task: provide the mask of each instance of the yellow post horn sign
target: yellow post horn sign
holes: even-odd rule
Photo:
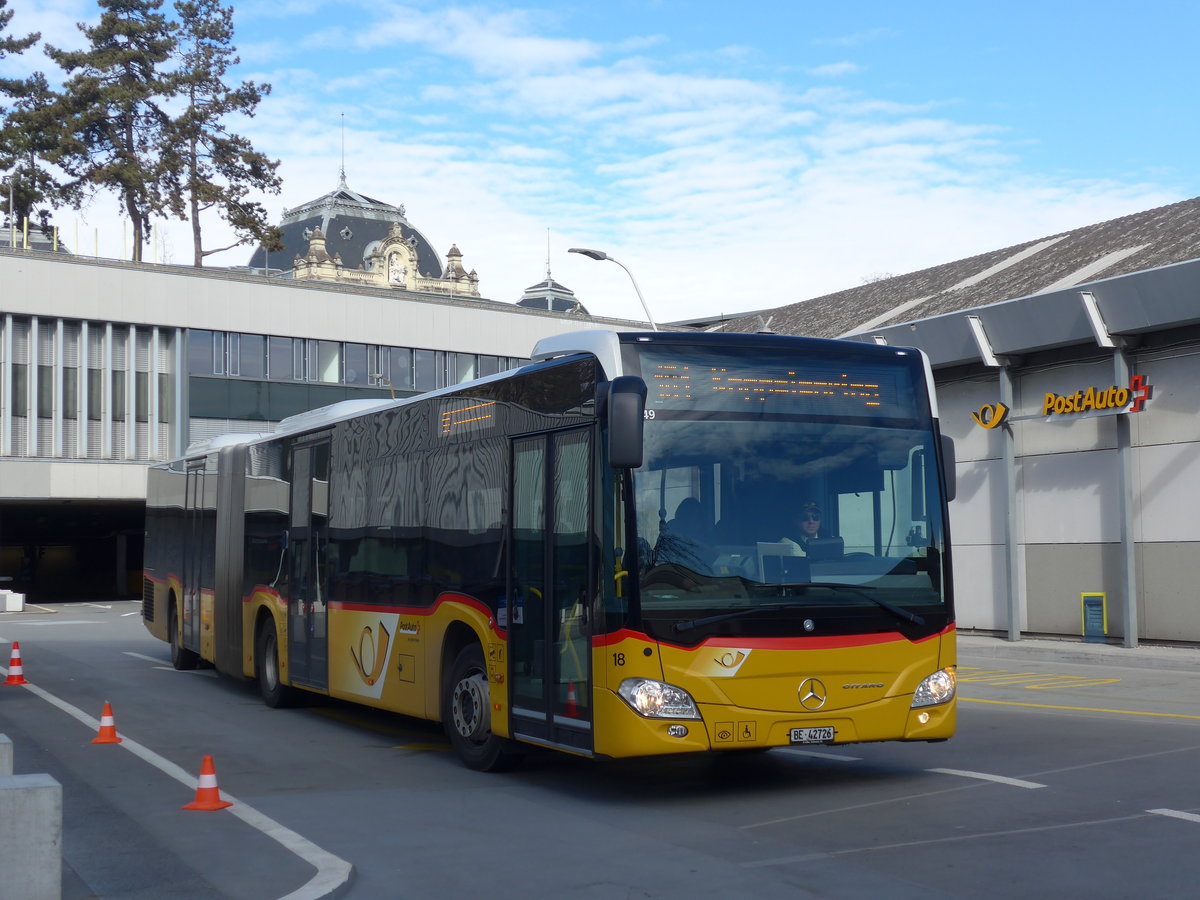
[[[382,622],[378,622],[378,636],[374,635],[370,626],[365,626],[361,632],[357,651],[352,645],[350,651],[359,675],[368,686],[373,686],[381,675],[386,664],[387,652],[390,641],[390,634]]]
[[[987,429],[994,429],[1005,421],[1010,409],[1002,403],[998,402],[993,404],[985,404],[978,410],[971,413],[972,418],[981,427]]]

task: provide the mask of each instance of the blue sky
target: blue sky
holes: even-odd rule
[[[659,321],[776,306],[859,284],[882,274],[906,272],[1200,195],[1197,166],[1200,5],[1179,2],[855,3],[575,2],[540,5],[245,0],[235,8],[241,77],[268,82],[275,88],[255,119],[234,126],[282,164],[283,194],[263,199],[275,215],[333,189],[341,163],[343,118],[347,182],[369,196],[400,205],[440,252],[457,243],[487,297],[511,301],[544,276],[548,235],[552,271],[596,314],[641,318],[638,300],[621,268],[565,253],[570,245],[602,248],[631,268]],[[76,21],[95,21],[98,8],[85,0],[10,0],[13,32],[39,31],[56,46],[79,46]],[[63,235],[89,253],[99,227],[102,254],[120,254],[117,203],[102,195],[82,212],[61,215]],[[186,224],[159,223],[160,258],[190,262]],[[31,52],[0,67],[9,72],[52,65]],[[219,264],[243,264],[250,254],[244,248],[216,258]]]

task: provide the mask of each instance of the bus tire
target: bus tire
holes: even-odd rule
[[[510,768],[518,762],[520,757],[513,742],[497,736],[491,731],[490,714],[490,688],[482,649],[477,643],[470,643],[460,651],[450,671],[450,675],[444,687],[443,718],[445,729],[455,752],[468,767],[480,771],[502,771]]]
[[[284,708],[296,705],[298,701],[298,691],[282,683],[280,671],[278,638],[274,622],[268,619],[261,625],[256,636],[255,647],[255,664],[259,691],[266,705],[272,708]]]
[[[177,670],[185,671],[196,669],[199,662],[199,656],[195,651],[188,649],[183,646],[179,625],[179,620],[176,601],[172,595],[168,620],[168,635],[172,665]]]

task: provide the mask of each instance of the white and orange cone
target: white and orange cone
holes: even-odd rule
[[[12,647],[10,661],[7,678],[3,683],[5,685],[23,685],[28,683],[23,674],[23,670],[20,652],[19,642],[14,641]]]
[[[205,755],[202,763],[195,800],[181,808],[185,810],[194,810],[209,811],[223,809],[234,805],[230,802],[221,800],[213,760],[211,755]]]
[[[576,692],[576,686],[574,681],[570,681],[568,686],[565,709],[565,713],[568,717],[577,718],[579,715],[579,711]]]
[[[116,732],[114,719],[111,705],[107,700],[104,704],[97,737],[90,742],[96,744],[106,744],[121,743],[123,739],[118,736]]]

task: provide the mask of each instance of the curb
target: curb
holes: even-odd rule
[[[1113,645],[1084,643],[1080,640],[1025,638],[1014,642],[1001,637],[961,634],[957,638],[959,656],[975,659],[1024,660],[1180,671],[1200,671],[1200,647],[1146,646],[1127,648]]]

